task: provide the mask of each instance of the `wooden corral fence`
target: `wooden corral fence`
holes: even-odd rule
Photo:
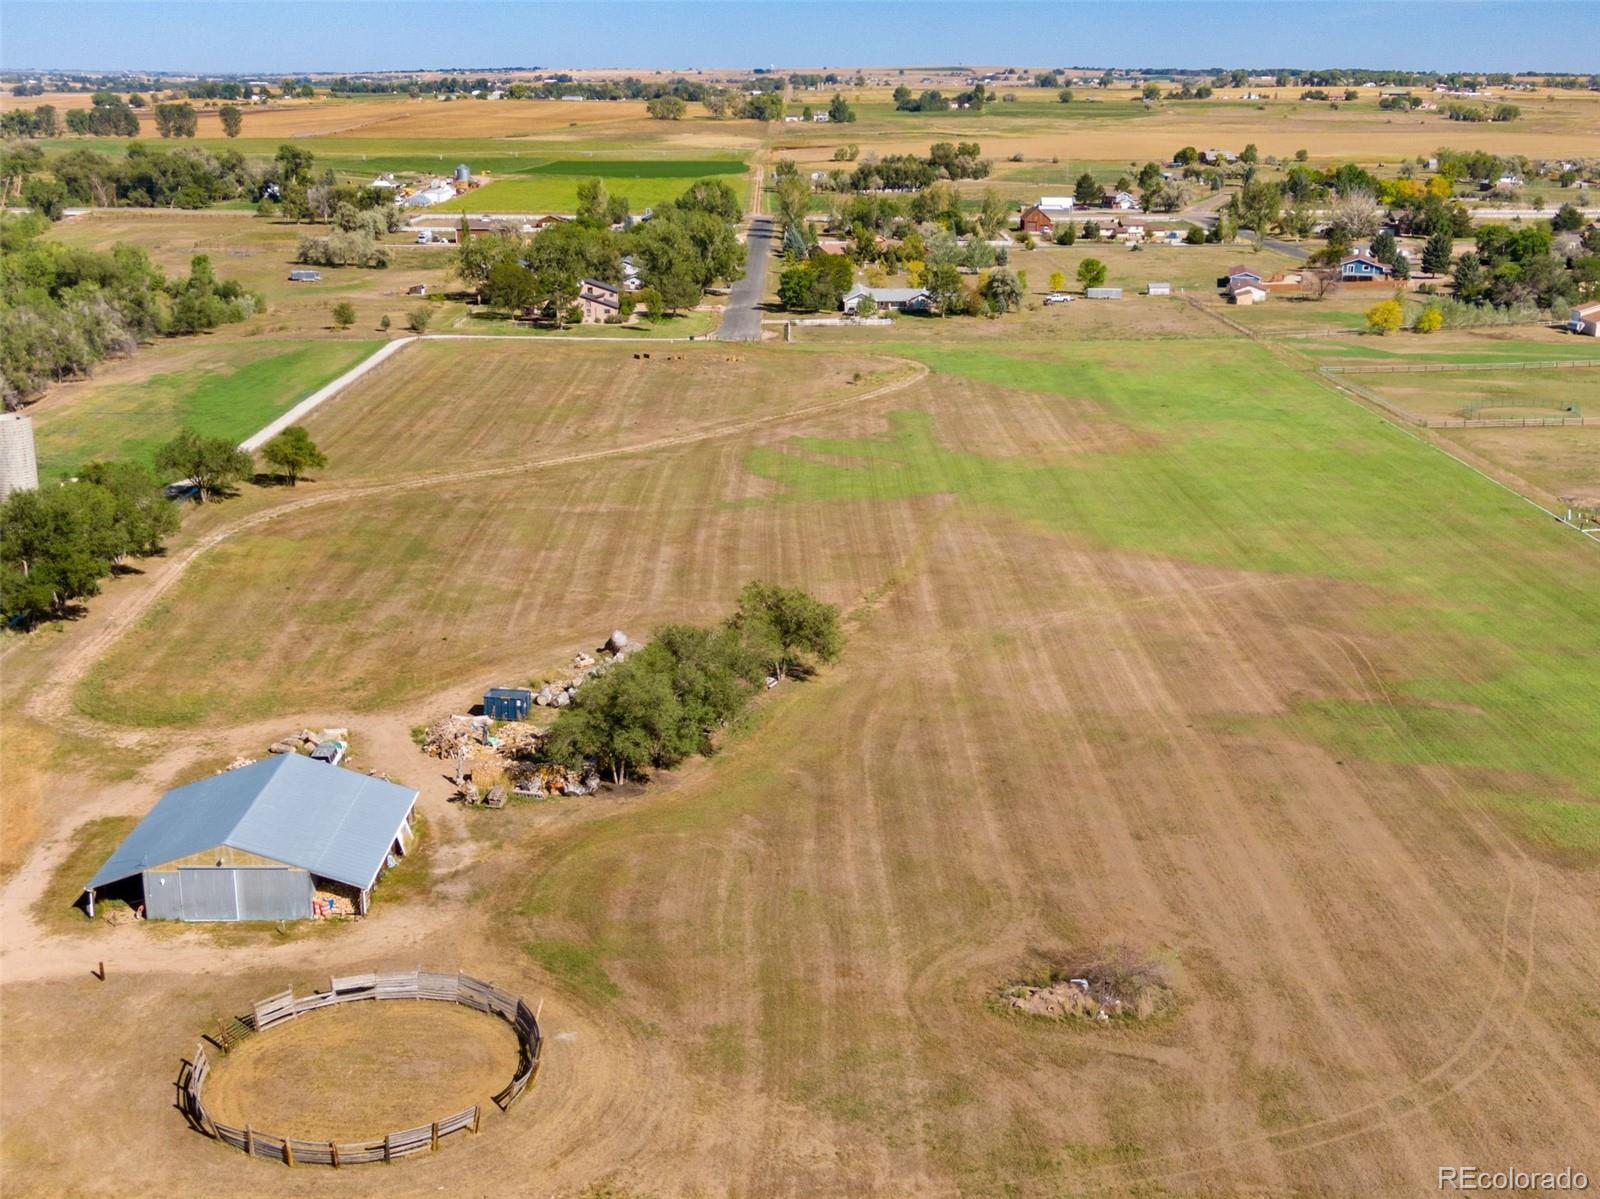
[[[1354,374],[1431,372],[1470,369],[1553,369],[1561,367],[1586,367],[1600,365],[1600,362],[1579,361],[1558,363],[1470,364],[1389,364],[1354,367],[1325,365],[1318,368],[1318,373],[1335,386],[1356,395],[1415,427],[1472,429],[1582,426],[1590,422],[1582,415],[1491,418],[1468,417],[1435,417],[1417,413],[1403,407],[1351,378]]]
[[[513,1026],[519,1046],[518,1067],[510,1082],[492,1098],[502,1110],[508,1110],[532,1082],[539,1069],[542,1041],[536,1013],[522,999],[481,980],[458,973],[417,971],[374,973],[331,978],[328,990],[297,998],[290,989],[257,1001],[250,1015],[234,1022],[257,1034],[311,1011],[344,1003],[411,999],[456,1003],[498,1016]],[[191,1062],[185,1063],[178,1082],[183,1111],[194,1128],[245,1153],[289,1164],[342,1165],[389,1161],[438,1149],[441,1139],[461,1131],[478,1132],[482,1113],[479,1104],[417,1127],[390,1132],[379,1138],[346,1143],[280,1137],[246,1125],[242,1130],[215,1121],[204,1106],[203,1090],[211,1065],[203,1042]],[[228,1038],[230,1046],[241,1038]]]

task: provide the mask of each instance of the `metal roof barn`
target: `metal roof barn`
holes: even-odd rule
[[[149,914],[188,919],[274,919],[309,916],[313,876],[361,892],[358,910],[365,911],[365,898],[397,843],[405,850],[417,791],[292,753],[273,757],[166,792],[86,885],[92,907],[94,890],[142,875]]]

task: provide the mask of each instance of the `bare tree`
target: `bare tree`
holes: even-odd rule
[[[1339,285],[1339,279],[1337,271],[1330,269],[1307,269],[1302,276],[1302,290],[1315,299],[1321,300],[1337,292]]]
[[[1355,189],[1333,198],[1328,213],[1331,223],[1342,226],[1353,237],[1369,237],[1377,231],[1381,222],[1383,209],[1372,192],[1362,189]]]

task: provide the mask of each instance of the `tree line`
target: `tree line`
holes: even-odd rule
[[[207,255],[193,257],[188,276],[168,278],[150,262],[144,249],[121,243],[107,251],[68,247],[39,236],[48,225],[36,215],[0,219],[0,251],[7,263],[0,281],[0,401],[11,411],[39,394],[50,382],[87,373],[103,358],[130,353],[140,341],[156,336],[194,333],[242,320],[264,308],[262,300],[233,281],[217,280]]]
[[[619,784],[655,769],[670,769],[693,755],[714,753],[716,735],[735,721],[769,678],[810,674],[818,663],[834,661],[842,647],[838,610],[799,589],[753,581],[741,591],[734,614],[717,626],[678,624],[659,628],[647,647],[591,676],[558,715],[541,750],[548,759],[576,769],[592,764]]]
[[[0,506],[0,619],[12,627],[30,628],[43,621],[70,616],[84,600],[99,594],[102,581],[127,569],[129,560],[161,554],[166,539],[178,530],[182,518],[162,479],[188,480],[198,501],[226,495],[255,469],[250,455],[224,438],[208,437],[186,428],[154,453],[154,469],[139,461],[95,461],[82,466],[72,478],[58,485],[13,492]],[[293,486],[306,471],[326,466],[326,458],[301,426],[292,426],[265,444],[261,454],[278,476]]]
[[[462,234],[456,253],[458,275],[490,306],[514,312],[534,312],[560,325],[573,319],[581,281],[589,277],[619,287],[623,304],[630,309],[637,300],[655,315],[694,307],[713,283],[742,278],[745,252],[734,231],[742,211],[736,192],[722,180],[698,180],[673,202],[656,207],[650,219],[630,222],[627,198],[610,195],[600,179],[580,183],[577,219],[552,225],[527,238],[509,230],[482,236]],[[643,286],[637,295],[624,290],[623,256],[631,257]]]

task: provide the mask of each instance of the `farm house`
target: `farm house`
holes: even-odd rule
[[[365,915],[374,883],[411,845],[417,791],[295,754],[285,753],[166,792],[85,886],[91,917],[99,891],[145,906],[147,918],[207,921],[302,919],[329,912]]]

